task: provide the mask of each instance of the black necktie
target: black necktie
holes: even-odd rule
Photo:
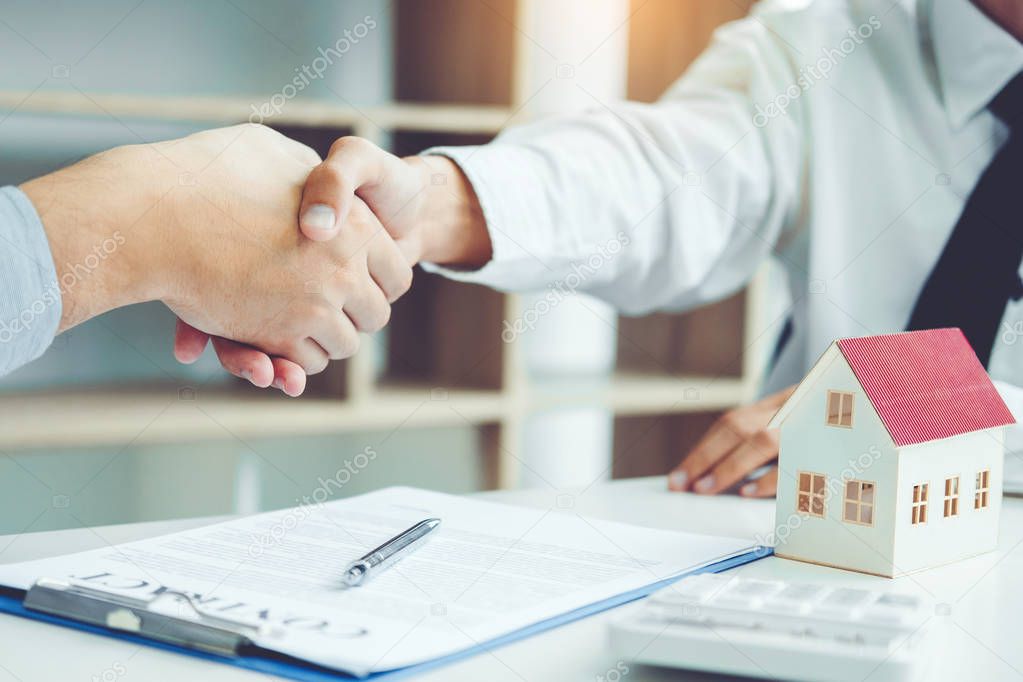
[[[911,330],[945,327],[960,327],[983,364],[987,366],[1007,303],[1023,296],[1023,284],[1020,280],[1019,269],[1023,253],[1023,71],[990,102],[989,110],[1010,127],[1010,137],[984,172],[967,201],[963,211],[937,263],[931,272],[915,304],[907,328]]]

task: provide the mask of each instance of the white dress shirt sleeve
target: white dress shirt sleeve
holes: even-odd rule
[[[660,309],[684,309],[723,297],[741,287],[753,274],[797,209],[804,153],[797,96],[785,115],[769,118],[762,107],[795,85],[797,76],[775,36],[756,19],[746,19],[719,29],[711,46],[657,104],[597,103],[591,111],[509,129],[487,146],[434,148],[426,153],[448,156],[463,169],[480,200],[493,246],[493,259],[479,270],[468,272],[425,266],[453,278],[507,290],[540,290],[549,286],[567,286],[602,298],[628,314]]]
[[[56,333],[62,313],[62,302],[48,240],[37,212],[27,197],[16,187],[2,187],[0,191],[0,377],[38,357],[49,347]]]

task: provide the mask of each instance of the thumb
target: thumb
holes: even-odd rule
[[[355,137],[344,137],[334,142],[326,159],[312,170],[305,184],[299,215],[299,222],[302,233],[312,241],[327,241],[336,236],[346,220],[356,193],[361,188],[379,181],[383,173],[383,166],[387,158],[386,152],[367,140]]]

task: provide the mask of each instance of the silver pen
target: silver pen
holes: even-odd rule
[[[422,521],[404,531],[350,564],[345,570],[343,580],[348,586],[353,587],[359,585],[396,562],[422,545],[428,538],[429,533],[437,528],[441,523],[440,519],[431,518]]]

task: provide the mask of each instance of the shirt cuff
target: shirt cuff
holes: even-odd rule
[[[480,203],[492,247],[492,259],[478,270],[460,270],[425,262],[419,264],[428,272],[437,273],[454,280],[479,284],[505,291],[542,289],[548,282],[556,279],[554,261],[561,260],[546,252],[550,250],[550,240],[536,239],[538,233],[524,224],[523,211],[517,205],[522,198],[509,188],[522,187],[521,169],[528,166],[519,162],[516,155],[522,152],[510,145],[489,144],[482,146],[438,147],[427,150],[420,155],[444,156],[458,165],[471,184]]]
[[[28,197],[16,187],[0,187],[0,377],[40,356],[49,346],[55,337],[62,314],[62,301],[55,268],[47,237],[40,218]]]

